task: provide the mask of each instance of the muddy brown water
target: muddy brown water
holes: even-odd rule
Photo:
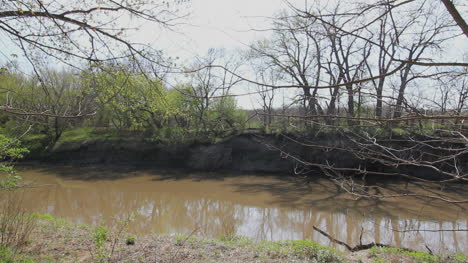
[[[468,206],[464,204],[455,205],[431,199],[411,197],[376,200],[357,200],[326,179],[316,179],[308,183],[302,178],[259,175],[231,175],[211,173],[195,173],[164,171],[138,170],[128,167],[112,168],[94,167],[80,168],[68,166],[48,166],[33,164],[19,167],[20,173],[26,181],[32,183],[29,188],[17,192],[22,195],[25,209],[47,214],[85,224],[114,226],[117,222],[133,217],[128,230],[136,234],[191,234],[194,230],[197,236],[216,237],[232,234],[247,236],[259,240],[292,240],[307,239],[317,241],[325,245],[340,248],[312,228],[317,226],[332,236],[353,246],[359,244],[361,235],[363,243],[376,242],[426,251],[428,246],[434,253],[468,252],[468,232],[455,230],[468,229]],[[451,197],[467,199],[466,192],[462,188]],[[389,187],[410,188],[414,186],[403,183],[394,183]]]

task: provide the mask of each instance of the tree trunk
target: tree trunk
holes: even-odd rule
[[[352,86],[346,86],[347,91],[348,95],[348,111],[347,116],[350,117],[354,117],[354,96]],[[355,121],[351,119],[348,119],[347,121],[349,126],[353,126],[355,123]]]
[[[383,106],[383,92],[384,80],[382,79],[379,80],[379,85],[376,91],[376,95],[377,99],[375,112],[376,118],[382,118]]]

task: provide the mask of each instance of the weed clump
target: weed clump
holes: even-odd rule
[[[136,241],[135,237],[127,237],[126,240],[126,245],[135,245],[135,241]]]
[[[468,263],[468,256],[460,254],[450,255],[434,255],[427,253],[419,251],[410,251],[398,248],[374,247],[370,249],[369,256],[372,258],[374,263],[387,262],[391,260],[389,259],[399,258],[400,261],[406,258],[411,259],[419,263]]]

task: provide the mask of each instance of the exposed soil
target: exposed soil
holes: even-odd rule
[[[344,135],[334,134],[324,134],[313,137],[293,138],[285,136],[250,134],[240,134],[216,143],[206,143],[174,144],[132,139],[93,139],[81,141],[70,141],[60,143],[50,151],[30,155],[27,159],[66,164],[91,165],[101,164],[108,165],[132,165],[162,168],[185,168],[190,170],[207,171],[252,172],[291,174],[304,171],[315,166],[302,164],[303,162],[329,166],[337,168],[358,169],[367,171],[370,175],[384,172],[396,174],[403,173],[416,177],[428,179],[435,179],[441,176],[433,169],[416,165],[384,165],[380,162],[366,158],[360,146]],[[401,149],[402,159],[406,155],[429,162],[435,148],[415,143],[412,147],[410,140],[392,140],[381,141],[396,149]],[[458,163],[468,163],[468,154],[459,157]],[[465,146],[452,143],[447,148]],[[385,151],[377,147],[374,151]],[[445,166],[440,169],[450,169]]]

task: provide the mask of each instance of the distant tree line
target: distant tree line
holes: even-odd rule
[[[146,79],[144,75],[131,69],[131,67],[119,68],[110,66],[106,68],[91,68],[87,71],[62,71],[51,69],[41,69],[41,78],[13,72],[5,72],[0,75],[0,100],[4,102],[0,121],[3,131],[13,136],[31,127],[29,134],[41,134],[46,136],[52,145],[59,140],[65,130],[86,127],[91,127],[118,132],[131,132],[135,135],[139,134],[150,139],[169,140],[206,139],[226,136],[241,131],[247,120],[247,114],[238,108],[234,98],[227,96],[213,97],[216,93],[213,75],[202,76],[198,73],[198,79],[171,89],[166,88],[160,79]],[[216,88],[223,88],[221,82]],[[203,78],[212,78],[210,82]]]

